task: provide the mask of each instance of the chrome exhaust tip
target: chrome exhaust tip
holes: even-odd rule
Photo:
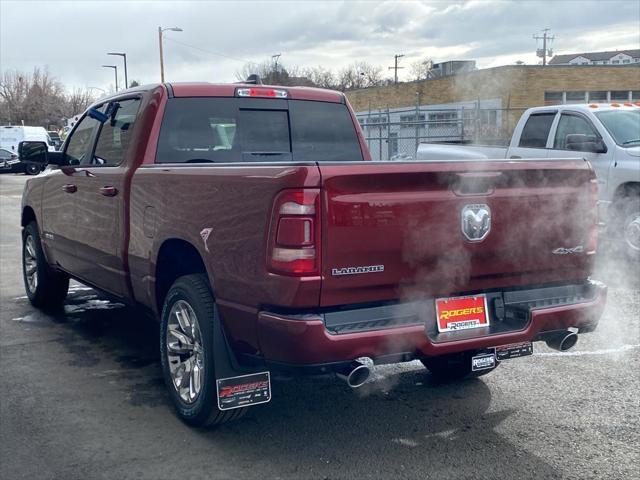
[[[545,336],[544,339],[548,347],[562,352],[567,351],[574,347],[578,340],[578,336],[576,333],[569,331],[559,331],[557,332],[553,332]]]
[[[362,363],[356,360],[351,366],[345,373],[337,373],[337,376],[345,381],[349,387],[355,389],[360,387],[366,383],[370,376],[372,371],[370,365]]]

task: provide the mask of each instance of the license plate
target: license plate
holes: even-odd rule
[[[473,296],[442,298],[436,299],[435,303],[436,307],[437,322],[438,332],[443,333],[443,332],[456,331],[484,327],[489,325],[489,318],[486,295],[482,294]]]
[[[533,355],[533,344],[530,342],[523,342],[519,343],[499,346],[496,347],[496,357],[498,361],[504,360],[526,356]]]

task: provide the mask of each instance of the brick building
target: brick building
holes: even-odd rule
[[[372,140],[376,147],[370,146],[371,150],[379,150],[380,159],[388,159],[399,153],[411,154],[419,141],[489,141],[493,143],[503,141],[510,136],[515,124],[525,109],[546,104],[623,101],[640,101],[640,65],[584,65],[540,66],[518,65],[490,68],[438,78],[381,87],[374,87],[347,92],[347,96],[365,130],[365,135]],[[415,137],[404,147],[396,139]]]

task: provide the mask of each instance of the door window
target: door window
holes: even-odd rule
[[[76,127],[67,142],[66,151],[67,162],[71,165],[78,165],[90,155],[91,141],[95,129],[99,123],[98,121],[90,117],[85,116]]]
[[[131,139],[131,134],[140,102],[140,98],[119,101],[115,104],[117,109],[114,116],[102,125],[100,131],[93,156],[90,162],[87,159],[81,163],[102,166],[117,166],[122,163]]]
[[[562,150],[566,149],[566,140],[568,135],[575,134],[581,134],[591,136],[596,136],[596,133],[588,121],[580,116],[574,115],[562,114],[558,124],[554,141],[554,149],[558,149]]]
[[[519,144],[519,147],[536,148],[545,148],[551,127],[556,114],[553,112],[545,113],[531,115],[527,121],[523,129]]]

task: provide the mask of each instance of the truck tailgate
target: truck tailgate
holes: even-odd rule
[[[566,160],[417,163],[321,163],[323,215],[321,306],[345,305],[385,300],[405,300],[528,285],[584,280],[587,276],[594,256],[597,186],[593,172],[586,161]]]

